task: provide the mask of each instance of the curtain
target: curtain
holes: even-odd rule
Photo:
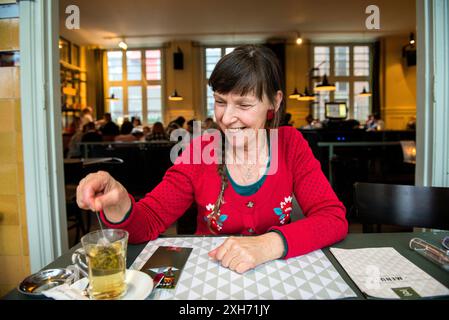
[[[380,92],[380,66],[381,52],[381,48],[380,41],[376,41],[373,46],[373,61],[372,84],[372,110],[372,114],[378,114],[382,118],[381,112],[381,108],[380,103],[381,105]]]

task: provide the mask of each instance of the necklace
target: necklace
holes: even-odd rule
[[[246,180],[250,180],[254,179],[254,174],[253,169],[255,165],[247,165],[243,164],[242,166],[245,168],[245,172],[243,172],[243,174],[246,179]],[[258,176],[258,174],[256,178],[257,180]]]
[[[238,172],[238,176],[240,179],[237,178],[236,181],[241,180],[240,184],[245,184],[243,185],[251,184],[258,181],[259,177],[264,174],[261,171],[261,165],[265,168],[268,162],[269,153],[268,149],[268,145],[264,144],[262,148],[263,152],[259,153],[259,157],[254,163],[246,159],[239,161],[234,160],[232,167]],[[260,157],[265,159],[266,161],[260,160]]]

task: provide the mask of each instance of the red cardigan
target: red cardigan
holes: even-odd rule
[[[211,224],[217,233],[225,235],[234,234],[252,235],[263,234],[270,230],[277,230],[284,236],[287,246],[286,258],[297,256],[331,245],[345,238],[348,228],[344,206],[338,199],[321,170],[320,164],[314,157],[306,141],[297,129],[290,127],[280,127],[278,131],[278,147],[272,144],[270,172],[277,169],[276,174],[269,174],[260,189],[252,196],[242,196],[236,193],[229,183],[224,194],[224,203],[220,208],[221,216]],[[186,164],[180,163],[181,156],[166,173],[161,183],[137,203],[130,195],[133,204],[131,213],[126,220],[118,224],[110,224],[101,212],[103,222],[110,228],[120,228],[129,231],[129,243],[138,243],[155,239],[177,220],[191,205],[194,200],[198,207],[197,226],[196,235],[212,234],[207,225],[207,220],[219,193],[221,184],[216,164]],[[291,203],[294,194],[306,218],[290,222]],[[199,145],[191,144],[189,150],[203,151],[210,142],[202,141]],[[274,153],[278,151],[278,158]]]

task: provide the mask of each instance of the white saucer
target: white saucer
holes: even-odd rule
[[[153,281],[151,277],[147,274],[143,272],[135,270],[127,269],[126,273],[127,293],[120,300],[143,300],[152,292],[153,286]],[[84,290],[87,284],[88,278],[82,278],[70,286],[73,288],[82,291]]]

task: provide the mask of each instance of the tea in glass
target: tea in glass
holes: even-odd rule
[[[81,239],[86,254],[88,267],[89,286],[88,290],[90,298],[95,300],[106,299],[118,299],[122,297],[126,294],[127,287],[126,282],[126,253],[128,233],[126,231],[117,229],[105,229],[107,230],[93,232],[85,236]],[[103,233],[107,240],[104,242]]]

